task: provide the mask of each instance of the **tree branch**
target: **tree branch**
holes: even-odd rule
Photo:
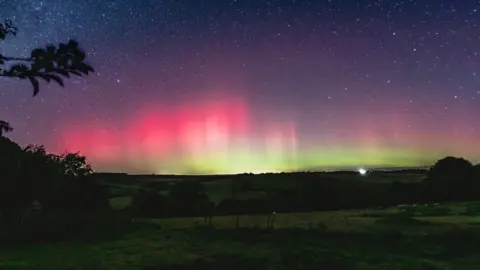
[[[0,54],[0,77],[9,77],[29,80],[32,85],[34,97],[38,93],[40,88],[39,79],[49,82],[53,81],[63,87],[63,78],[68,78],[72,75],[82,76],[87,75],[94,71],[91,65],[85,62],[86,55],[84,51],[80,48],[75,40],[71,40],[66,43],[61,43],[57,46],[52,45],[48,45],[44,48],[38,48],[33,50],[30,57],[13,57],[5,56]],[[6,62],[17,62],[6,66]]]
[[[74,40],[70,40],[66,43],[61,43],[57,46],[49,44],[42,48],[37,48],[31,51],[30,57],[13,57],[0,54],[0,77],[7,77],[27,80],[32,84],[34,96],[38,94],[40,87],[39,79],[48,83],[53,81],[59,85],[64,87],[63,79],[68,78],[72,75],[81,76],[88,75],[94,71],[93,67],[85,62],[86,54],[79,46],[78,42]],[[0,40],[4,40],[7,35],[16,35],[17,30],[10,20],[6,20],[5,23],[0,23]]]
[[[33,61],[33,58],[29,57],[9,57],[2,55],[0,55],[0,59],[6,61],[22,61],[29,62]]]

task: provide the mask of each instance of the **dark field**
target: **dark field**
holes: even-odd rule
[[[299,214],[278,214],[275,223],[275,230],[265,230],[267,216],[240,216],[240,228],[235,228],[236,217],[216,217],[213,222],[215,228],[210,228],[202,225],[203,218],[153,219],[138,221],[135,230],[117,239],[101,241],[79,241],[23,247],[6,248],[2,250],[0,269],[406,269],[475,269],[480,264],[479,249],[477,244],[480,239],[480,217],[456,215],[410,218],[363,217],[367,213],[386,214],[390,211],[364,211],[346,211]],[[463,211],[464,205],[451,205],[452,209]]]
[[[151,218],[137,219],[128,232],[110,239],[100,240],[95,236],[55,243],[1,248],[0,256],[0,269],[329,269],[403,269],[407,270],[424,269],[479,269],[480,218],[477,214],[480,203],[468,202],[419,205],[404,205],[385,208],[360,209],[336,211],[321,211],[306,213],[276,213],[271,229],[266,227],[272,214],[251,215],[214,216],[209,226],[203,217],[179,218]],[[423,173],[377,173],[367,176],[337,173],[329,175],[341,181],[364,181],[389,184],[393,181],[415,182],[423,180]],[[132,195],[138,187],[140,181],[123,179],[117,183],[110,178],[108,185],[111,192],[111,204],[118,212],[129,207]],[[250,190],[241,196],[260,196],[273,190],[297,188],[294,178],[284,179],[272,176],[248,176],[255,180]],[[222,176],[217,179],[212,177],[202,180],[210,197],[217,203],[230,195],[231,186],[236,176]],[[165,179],[152,180],[149,176],[149,185],[162,187]]]

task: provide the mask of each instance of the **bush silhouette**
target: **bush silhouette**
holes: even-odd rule
[[[431,168],[428,173],[428,178],[436,181],[441,180],[447,181],[451,180],[460,179],[471,177],[473,171],[473,167],[472,163],[467,160],[463,158],[458,158],[449,156],[438,161]]]
[[[58,221],[70,219],[73,215],[76,221],[84,220],[90,213],[108,210],[109,206],[106,193],[93,177],[92,170],[84,157],[76,153],[67,153],[63,155],[49,154],[43,146],[30,145],[24,148],[5,137],[0,137],[0,183],[0,226],[4,226],[7,232],[22,226],[26,216],[30,214],[32,205],[36,204],[45,217],[55,211]]]

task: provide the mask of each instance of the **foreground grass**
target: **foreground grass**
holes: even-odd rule
[[[372,209],[334,211],[323,211],[304,213],[276,213],[274,225],[276,229],[297,228],[309,229],[307,228],[325,227],[330,231],[363,231],[367,230],[378,229],[378,226],[372,226],[378,218],[402,212],[401,207],[393,207],[382,210]],[[462,214],[469,205],[479,205],[479,203],[471,202],[473,203],[460,203],[435,206],[418,206],[413,208],[428,208],[432,209],[436,207],[448,208],[450,210],[448,215],[433,216],[425,215],[418,215],[417,219],[435,223],[439,225],[454,225],[465,226],[480,223],[480,215],[474,216],[466,216]],[[272,214],[258,215],[223,216],[213,217],[212,225],[218,229],[232,229],[237,228],[237,219],[238,217],[239,228],[266,228],[268,221]],[[204,223],[204,218],[199,217],[197,218],[181,218],[159,219],[152,219],[147,221],[170,229],[181,228],[186,229],[195,227]]]
[[[395,234],[323,233],[313,230],[278,230],[269,232],[257,230],[209,230],[205,229],[167,230],[156,227],[144,227],[135,232],[127,235],[118,240],[99,243],[63,243],[29,247],[10,248],[1,252],[0,261],[0,269],[186,269],[390,269],[403,269],[407,270],[424,269],[477,269],[480,264],[480,259],[477,255],[479,250],[472,245],[464,245],[462,250],[446,237],[440,236],[436,239],[400,238]]]
[[[480,248],[476,246],[480,241],[480,217],[457,215],[400,219],[373,218],[364,216],[374,210],[348,211],[284,214],[277,214],[275,218],[275,230],[265,230],[268,215],[240,216],[238,230],[236,224],[237,216],[214,217],[213,222],[215,228],[205,227],[203,218],[190,218],[143,220],[136,223],[136,229],[114,240],[92,241],[85,240],[60,243],[0,248],[0,269],[120,269],[325,269],[331,270],[354,269],[366,270],[373,269],[403,270],[430,269],[480,269]],[[383,213],[393,213],[393,209],[386,209]]]

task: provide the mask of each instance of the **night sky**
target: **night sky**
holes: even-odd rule
[[[313,1],[289,0],[108,0],[0,0],[0,18],[11,18],[20,30],[18,37],[5,40],[0,46],[3,53],[9,55],[26,55],[32,48],[76,38],[88,53],[88,59],[97,71],[95,75],[67,80],[65,88],[45,85],[34,99],[28,81],[1,80],[0,118],[10,122],[16,130],[7,136],[22,144],[43,144],[51,152],[78,151],[87,156],[95,170],[143,173],[223,173],[276,171],[324,168],[428,165],[446,155],[464,156],[474,162],[480,161],[480,54],[480,2],[471,0],[403,0]]]

